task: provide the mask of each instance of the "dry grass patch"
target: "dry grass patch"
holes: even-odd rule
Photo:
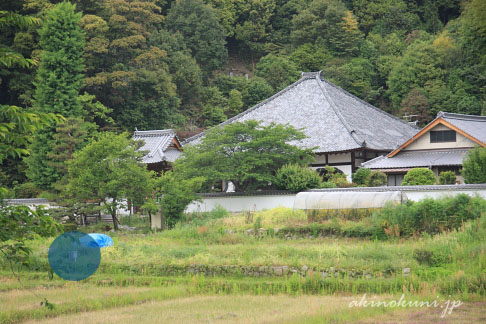
[[[0,292],[0,312],[18,310],[24,310],[40,308],[40,301],[46,297],[48,301],[57,305],[61,305],[67,303],[82,303],[87,300],[92,300],[124,295],[129,294],[135,294],[148,291],[151,288],[143,287],[131,287],[127,288],[109,287],[96,287],[86,286],[82,284],[74,283],[68,283],[63,287],[46,289],[42,288],[15,290]]]
[[[196,297],[181,298],[163,301],[152,302],[120,308],[62,316],[55,318],[29,322],[27,323],[59,323],[82,324],[87,323],[94,324],[99,323],[136,324],[153,323],[175,324],[212,323],[280,323],[304,316],[314,316],[318,314],[329,314],[333,312],[344,311],[353,297],[329,296],[301,296],[297,297],[283,296],[194,296]]]

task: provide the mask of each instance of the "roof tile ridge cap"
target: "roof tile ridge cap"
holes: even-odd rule
[[[337,116],[339,120],[343,123],[344,126],[348,131],[354,141],[361,147],[365,146],[366,145],[364,140],[361,141],[355,130],[351,128],[342,115],[338,110],[338,109],[334,102],[330,96],[322,83],[321,76],[321,71],[319,71],[315,78],[319,86],[319,87],[330,104],[331,108]]]
[[[301,76],[301,78],[293,83],[287,87],[281,90],[270,97],[264,100],[250,108],[230,118],[223,122],[208,129],[208,130],[214,127],[224,126],[245,115],[257,109],[263,105],[276,98],[293,88],[302,82],[313,78]],[[184,140],[181,144],[184,145],[195,140],[200,137],[204,136],[207,130],[200,133],[190,137]]]
[[[384,114],[386,116],[397,120],[410,127],[416,129],[403,120],[373,105],[354,95],[342,88],[336,85],[330,81],[324,78],[321,78],[321,81],[323,81],[327,83],[331,86],[344,93],[344,94],[349,96],[356,100],[373,109],[380,113]]]
[[[137,134],[159,134],[174,133],[175,131],[171,128],[169,129],[162,129],[156,130],[158,129],[152,130],[138,130],[134,132]]]
[[[486,123],[486,116],[474,115],[462,114],[443,112],[439,112],[440,116],[443,118],[457,119],[464,120],[472,120],[485,121]]]

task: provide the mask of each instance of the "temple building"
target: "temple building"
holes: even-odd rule
[[[218,126],[223,126],[230,123],[251,120],[260,121],[264,126],[271,123],[288,124],[303,131],[307,138],[295,144],[307,148],[313,148],[317,159],[311,166],[315,169],[330,165],[346,174],[349,180],[352,174],[362,163],[392,151],[399,145],[417,133],[418,129],[404,121],[356,97],[322,77],[321,72],[305,72],[296,82],[255,106],[223,122]],[[183,141],[182,145],[196,144],[206,135],[202,132]]]

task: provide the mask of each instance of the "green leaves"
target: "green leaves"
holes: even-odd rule
[[[402,186],[419,185],[432,185],[436,183],[436,178],[434,173],[432,170],[425,168],[414,168],[410,170],[409,170],[405,176],[404,177],[402,184]]]
[[[463,173],[465,183],[486,183],[486,148],[482,147],[477,147],[469,151],[468,155],[464,158],[463,162],[463,166],[462,175]]]
[[[222,67],[227,58],[227,50],[225,47],[225,32],[218,20],[216,11],[211,6],[207,5],[201,0],[183,0],[172,2],[172,5],[167,15],[165,23],[168,30],[172,32],[179,32],[183,35],[185,44],[191,51],[194,57],[207,73]]]
[[[4,259],[12,265],[25,263],[31,252],[30,248],[24,242],[37,236],[48,237],[57,233],[60,229],[60,225],[41,208],[33,210],[26,206],[6,206],[0,201],[0,253]]]
[[[40,112],[61,114],[66,117],[79,117],[81,114],[81,106],[78,97],[83,80],[83,68],[82,59],[84,43],[84,36],[78,24],[81,18],[81,14],[74,12],[75,6],[67,2],[61,2],[48,12],[47,18],[40,31],[41,59],[36,82],[35,101],[34,105]]]
[[[182,216],[184,211],[188,204],[197,198],[196,192],[200,190],[205,178],[203,177],[196,177],[189,179],[183,179],[176,173],[170,171],[165,173],[159,178],[155,180],[155,195],[160,197],[160,203],[161,211],[169,228],[172,228]],[[155,206],[148,206],[153,211]]]
[[[0,105],[0,162],[7,157],[19,157],[30,154],[29,152],[25,147],[32,142],[34,133],[38,130],[58,121],[62,120],[62,116],[49,113],[41,113],[39,114],[28,112],[21,108],[16,106],[12,106]]]
[[[93,141],[81,150],[75,153],[72,161],[68,164],[69,182],[67,186],[67,193],[76,201],[83,202],[87,200],[98,200],[104,202],[105,209],[112,215],[117,230],[116,214],[117,210],[122,205],[124,198],[138,205],[142,205],[146,197],[150,195],[150,181],[151,173],[146,170],[146,166],[140,163],[143,153],[137,151],[137,145],[124,134],[117,135],[108,131],[99,135],[97,139]]]
[[[321,181],[321,179],[317,172],[306,167],[296,164],[287,164],[277,170],[275,178],[275,182],[279,188],[296,192],[302,191],[308,189],[319,188]]]
[[[208,131],[200,144],[194,146],[186,145],[183,157],[174,164],[174,172],[180,173],[183,178],[188,179],[199,176],[206,178],[204,189],[208,190],[218,181],[226,180],[234,183],[237,190],[247,190],[268,187],[274,180],[275,171],[286,163],[297,163],[301,165],[307,164],[312,158],[311,149],[302,149],[289,143],[297,143],[306,136],[290,126],[273,124],[261,127],[257,121],[251,120],[229,124],[224,127],[215,127]]]

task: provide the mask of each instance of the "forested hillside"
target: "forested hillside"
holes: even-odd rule
[[[24,182],[27,165],[27,175],[40,188],[48,188],[61,179],[63,163],[96,130],[138,130],[172,128],[187,134],[216,124],[252,106],[298,79],[301,71],[323,71],[323,76],[359,97],[397,116],[417,115],[420,123],[428,122],[440,111],[474,114],[486,113],[486,0],[277,0],[143,0],[71,0],[76,9],[64,6],[55,13],[51,10],[60,0],[8,0],[0,3],[0,50],[20,54],[37,62],[30,66],[0,66],[0,105],[13,105],[42,112],[63,114],[68,120],[54,130],[44,130],[33,144],[31,156],[25,162],[5,160],[2,181],[11,186],[13,181]],[[5,19],[10,11],[40,18],[42,23],[21,28]],[[72,52],[62,51],[67,45]]]

